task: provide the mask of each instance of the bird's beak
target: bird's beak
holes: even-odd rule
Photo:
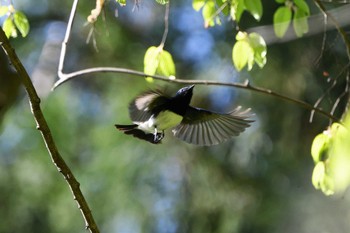
[[[193,85],[189,86],[189,90],[193,89],[195,87],[194,83]]]

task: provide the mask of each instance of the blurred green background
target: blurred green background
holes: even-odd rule
[[[101,232],[136,233],[178,233],[287,232],[294,233],[329,232],[336,233],[347,232],[350,227],[349,195],[327,197],[312,187],[311,180],[313,165],[310,149],[313,138],[327,127],[329,120],[318,114],[309,124],[310,111],[270,96],[232,88],[196,85],[192,105],[227,113],[236,106],[251,107],[256,116],[253,125],[240,136],[220,145],[211,147],[197,147],[178,140],[168,132],[162,144],[156,146],[120,133],[114,127],[114,123],[129,124],[128,103],[139,93],[149,88],[163,87],[172,92],[182,86],[163,82],[147,83],[144,79],[120,74],[95,73],[64,84],[54,91],[50,91],[56,77],[60,49],[72,1],[16,1],[14,6],[27,14],[32,28],[28,37],[10,40],[26,67],[42,99],[42,108],[59,150],[80,183]],[[301,39],[268,40],[268,62],[264,69],[238,73],[234,69],[230,58],[235,35],[234,24],[224,19],[222,26],[204,30],[201,15],[193,10],[190,1],[173,1],[170,10],[170,29],[165,49],[172,53],[177,67],[177,76],[186,79],[200,79],[241,82],[249,79],[253,85],[262,86],[292,97],[314,104],[337,77],[339,83],[329,93],[321,106],[329,111],[335,100],[344,90],[344,75],[341,71],[347,63],[344,45],[335,30],[323,31],[322,21],[309,27],[321,27],[320,32]],[[19,94],[3,102],[0,131],[0,233],[35,232],[85,232],[83,219],[64,180],[54,167],[34,122],[24,90],[20,88]],[[133,11],[133,0],[124,9],[111,0],[105,7],[105,21],[97,21],[95,33],[98,53],[91,44],[85,43],[91,26],[84,26],[86,17],[94,6],[94,1],[81,1],[68,48],[65,72],[96,66],[114,66],[143,70],[143,54],[149,46],[158,45],[162,37],[164,8],[153,1],[145,0]],[[11,87],[11,93],[17,93],[18,82],[2,81],[15,74],[5,65],[7,73],[1,72],[1,93]],[[272,1],[264,1],[264,15],[260,25],[271,25],[273,12],[279,6]],[[248,29],[258,25],[249,14],[243,14],[241,28]],[[342,102],[336,113],[339,117],[344,107]],[[326,34],[326,47],[322,51],[322,40]],[[312,13],[318,13],[317,8],[310,2]],[[1,55],[1,65],[5,64],[6,57]],[[341,6],[329,3],[328,8]]]

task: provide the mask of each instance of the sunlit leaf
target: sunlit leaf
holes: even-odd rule
[[[304,1],[306,0],[294,0],[295,5],[302,11],[304,12],[308,15],[310,15],[310,10],[308,4]]]
[[[249,43],[245,40],[241,40],[236,42],[233,48],[232,55],[233,62],[238,72],[239,71],[240,71],[247,65],[252,66],[251,61],[254,60],[254,52]],[[248,69],[249,71],[249,66]]]
[[[317,189],[319,189],[321,188],[321,184],[323,181],[325,174],[325,167],[324,162],[318,162],[315,166],[313,171],[312,178],[312,182],[313,186]]]
[[[117,0],[115,1],[121,5],[121,6],[125,6],[126,4],[126,0]]]
[[[215,17],[216,12],[215,3],[213,0],[208,0],[204,6],[202,10],[203,20],[204,18],[205,23],[205,27],[211,27],[215,26],[215,21],[216,15]]]
[[[0,17],[1,17],[7,14],[9,10],[8,6],[0,6]]]
[[[249,41],[250,45],[254,52],[254,61],[261,69],[266,63],[266,58],[267,50],[265,41],[262,36],[257,33],[253,33],[255,32],[249,34]]]
[[[192,2],[192,6],[194,10],[199,11],[204,5],[206,0],[193,0]]]
[[[17,37],[17,32],[14,24],[11,18],[9,16],[4,22],[2,28],[3,26],[3,29],[5,33],[8,38],[11,37]]]
[[[28,33],[30,28],[28,19],[27,18],[24,13],[20,12],[21,11],[17,11],[13,14],[14,22],[14,23],[19,31],[21,33],[22,37],[26,37]]]
[[[345,119],[344,123],[345,127],[342,125],[336,123],[332,125],[331,129],[334,135],[334,138],[332,146],[330,150],[329,168],[332,172],[333,179],[334,181],[335,191],[340,194],[344,192],[349,187],[350,183],[350,142],[350,114],[348,113]]]
[[[248,34],[245,32],[239,31],[236,36],[237,41],[233,48],[232,56],[233,62],[237,70],[240,71],[247,65],[247,70],[250,71],[255,63],[261,68],[266,64],[266,57],[267,51],[266,44],[262,36],[257,33],[252,33]]]
[[[159,65],[157,70],[159,74],[167,76],[175,76],[175,65],[172,57],[170,53],[164,50],[159,54]]]
[[[245,32],[239,31],[236,36],[237,37],[235,37],[237,41],[246,39],[248,36],[249,35]]]
[[[246,8],[252,15],[255,19],[259,21],[261,19],[263,11],[262,4],[261,5],[261,0],[245,0],[244,3]]]
[[[330,138],[327,134],[323,133],[319,134],[314,138],[311,149],[311,154],[315,163],[328,159],[328,155],[329,143]]]
[[[144,73],[150,75],[154,75],[159,65],[159,55],[161,51],[162,50],[158,47],[152,46],[149,48],[148,48],[145,54],[144,59]],[[153,79],[149,77],[148,76],[147,81],[152,81]]]
[[[332,177],[331,177],[327,174],[327,170],[326,163],[324,162],[317,162],[313,171],[312,178],[312,182],[313,186],[317,189],[319,189],[326,195],[333,195],[334,193],[334,183]]]
[[[291,9],[289,7],[283,6],[281,7],[279,7],[274,14],[273,25],[274,25],[274,29],[276,36],[282,38],[285,34],[288,28],[291,21],[292,13]]]
[[[156,0],[156,2],[158,2],[160,4],[164,5],[168,3],[170,1],[168,0]]]
[[[278,3],[283,3],[287,0],[274,0]]]
[[[309,28],[308,29],[308,24],[307,17],[306,13],[298,8],[295,11],[293,19],[293,24],[294,30],[297,36],[299,37],[303,36],[303,34],[307,33]]]
[[[245,9],[246,9],[244,4],[244,0],[233,0],[231,4],[231,10],[230,14],[233,20],[237,22],[239,22],[242,14]]]

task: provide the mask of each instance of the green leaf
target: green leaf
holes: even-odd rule
[[[172,57],[170,53],[164,50],[163,49],[163,48],[159,46],[160,47],[151,46],[153,47],[148,48],[145,54],[144,59],[144,73],[148,74],[149,75],[153,75],[157,73],[167,76],[175,76],[175,65]],[[145,79],[150,82],[154,81],[153,80],[150,76]]]
[[[341,195],[348,190],[350,183],[350,149],[350,113],[349,110],[342,125],[336,123],[332,124],[331,129],[333,140],[332,146],[330,149],[330,157],[328,165],[331,172],[332,177],[334,181],[335,191]]]
[[[14,24],[11,17],[8,17],[4,22],[2,28],[3,26],[3,29],[5,33],[8,38],[11,37],[15,37],[13,38],[17,37],[17,32]]]
[[[308,15],[310,15],[310,10],[308,4],[304,1],[306,0],[294,0],[295,5],[302,11],[304,12]]]
[[[323,181],[325,174],[325,166],[324,162],[318,162],[315,166],[313,170],[312,178],[312,182],[313,186],[317,189],[319,189],[321,188],[321,184]]]
[[[297,8],[295,11],[293,19],[293,24],[294,30],[297,36],[299,37],[303,36],[303,34],[307,33],[309,29],[308,27],[308,23],[307,18],[308,18],[305,12],[301,10],[299,9],[301,8]]]
[[[287,0],[274,0],[278,3],[283,3]]]
[[[7,14],[9,10],[8,6],[0,6],[0,17],[1,17]]]
[[[274,29],[276,36],[282,38],[285,34],[288,28],[291,21],[292,13],[291,9],[289,7],[283,6],[281,7],[279,7],[274,14],[273,25],[274,23]]]
[[[159,55],[158,60],[159,58],[159,65],[157,71],[158,73],[163,75],[166,76],[175,76],[175,65],[171,54],[167,51],[163,50]]]
[[[261,68],[265,66],[266,62],[267,58],[266,60],[267,50],[266,43],[261,35],[259,35],[259,34],[254,32],[249,34],[249,41],[250,45],[254,52],[254,60],[257,65]]]
[[[326,134],[324,133],[320,133],[322,134],[318,134],[314,139],[311,148],[311,154],[313,159],[315,163],[317,163],[321,161],[326,161],[324,160],[328,159],[328,153],[330,137]]]
[[[156,0],[156,2],[158,2],[160,4],[164,5],[168,3],[170,1],[168,0]]]
[[[261,0],[245,0],[244,3],[246,8],[252,15],[256,20],[260,21],[260,20],[262,16],[263,10],[261,2]]]
[[[158,47],[152,46],[147,49],[147,50],[144,57],[144,73],[150,75],[154,75],[159,65],[159,58],[158,58],[161,51],[162,50]],[[147,81],[152,81],[153,79],[149,77],[148,76]]]
[[[121,6],[125,6],[126,4],[126,0],[117,0],[115,1],[121,5]]]
[[[205,22],[205,27],[211,27],[215,26],[215,18],[219,19],[217,18],[219,17],[215,17],[216,12],[215,3],[213,0],[208,0],[204,6],[202,10],[202,14]]]
[[[193,0],[192,2],[192,6],[194,10],[199,11],[205,4],[206,0]]]
[[[237,22],[239,22],[242,14],[243,12],[246,8],[244,4],[244,0],[232,0],[231,5],[231,10],[230,14],[233,20]]]
[[[254,52],[247,40],[241,40],[236,42],[233,48],[232,55],[233,62],[237,70],[237,71],[241,71],[247,64],[248,66],[248,70],[250,70],[252,65],[252,61],[254,61]]]
[[[21,33],[22,37],[26,37],[28,33],[30,28],[28,19],[27,18],[24,13],[20,12],[21,11],[16,11],[13,15],[14,23],[19,31]]]
[[[325,163],[323,162],[318,162],[315,167],[313,171],[312,178],[312,182],[313,186],[317,189],[321,189],[324,194],[326,195],[330,195],[334,194],[334,184],[333,180],[327,173],[327,168]]]
[[[239,31],[236,36],[236,39],[237,41],[246,39],[248,36],[246,32]]]
[[[249,35],[245,32],[239,31],[236,36],[237,41],[233,48],[232,57],[235,66],[238,71],[242,70],[247,64],[247,71],[251,70],[255,62],[261,69],[266,63],[266,57],[267,51],[266,44],[262,36],[257,33],[250,33]]]

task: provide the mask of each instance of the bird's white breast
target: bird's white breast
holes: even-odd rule
[[[182,121],[183,117],[170,111],[161,111],[157,116],[157,117],[152,116],[148,121],[140,123],[141,122],[134,122],[139,125],[138,128],[144,131],[150,132],[153,133],[155,128],[157,128],[157,130],[164,130],[166,129],[175,127],[177,125]]]

